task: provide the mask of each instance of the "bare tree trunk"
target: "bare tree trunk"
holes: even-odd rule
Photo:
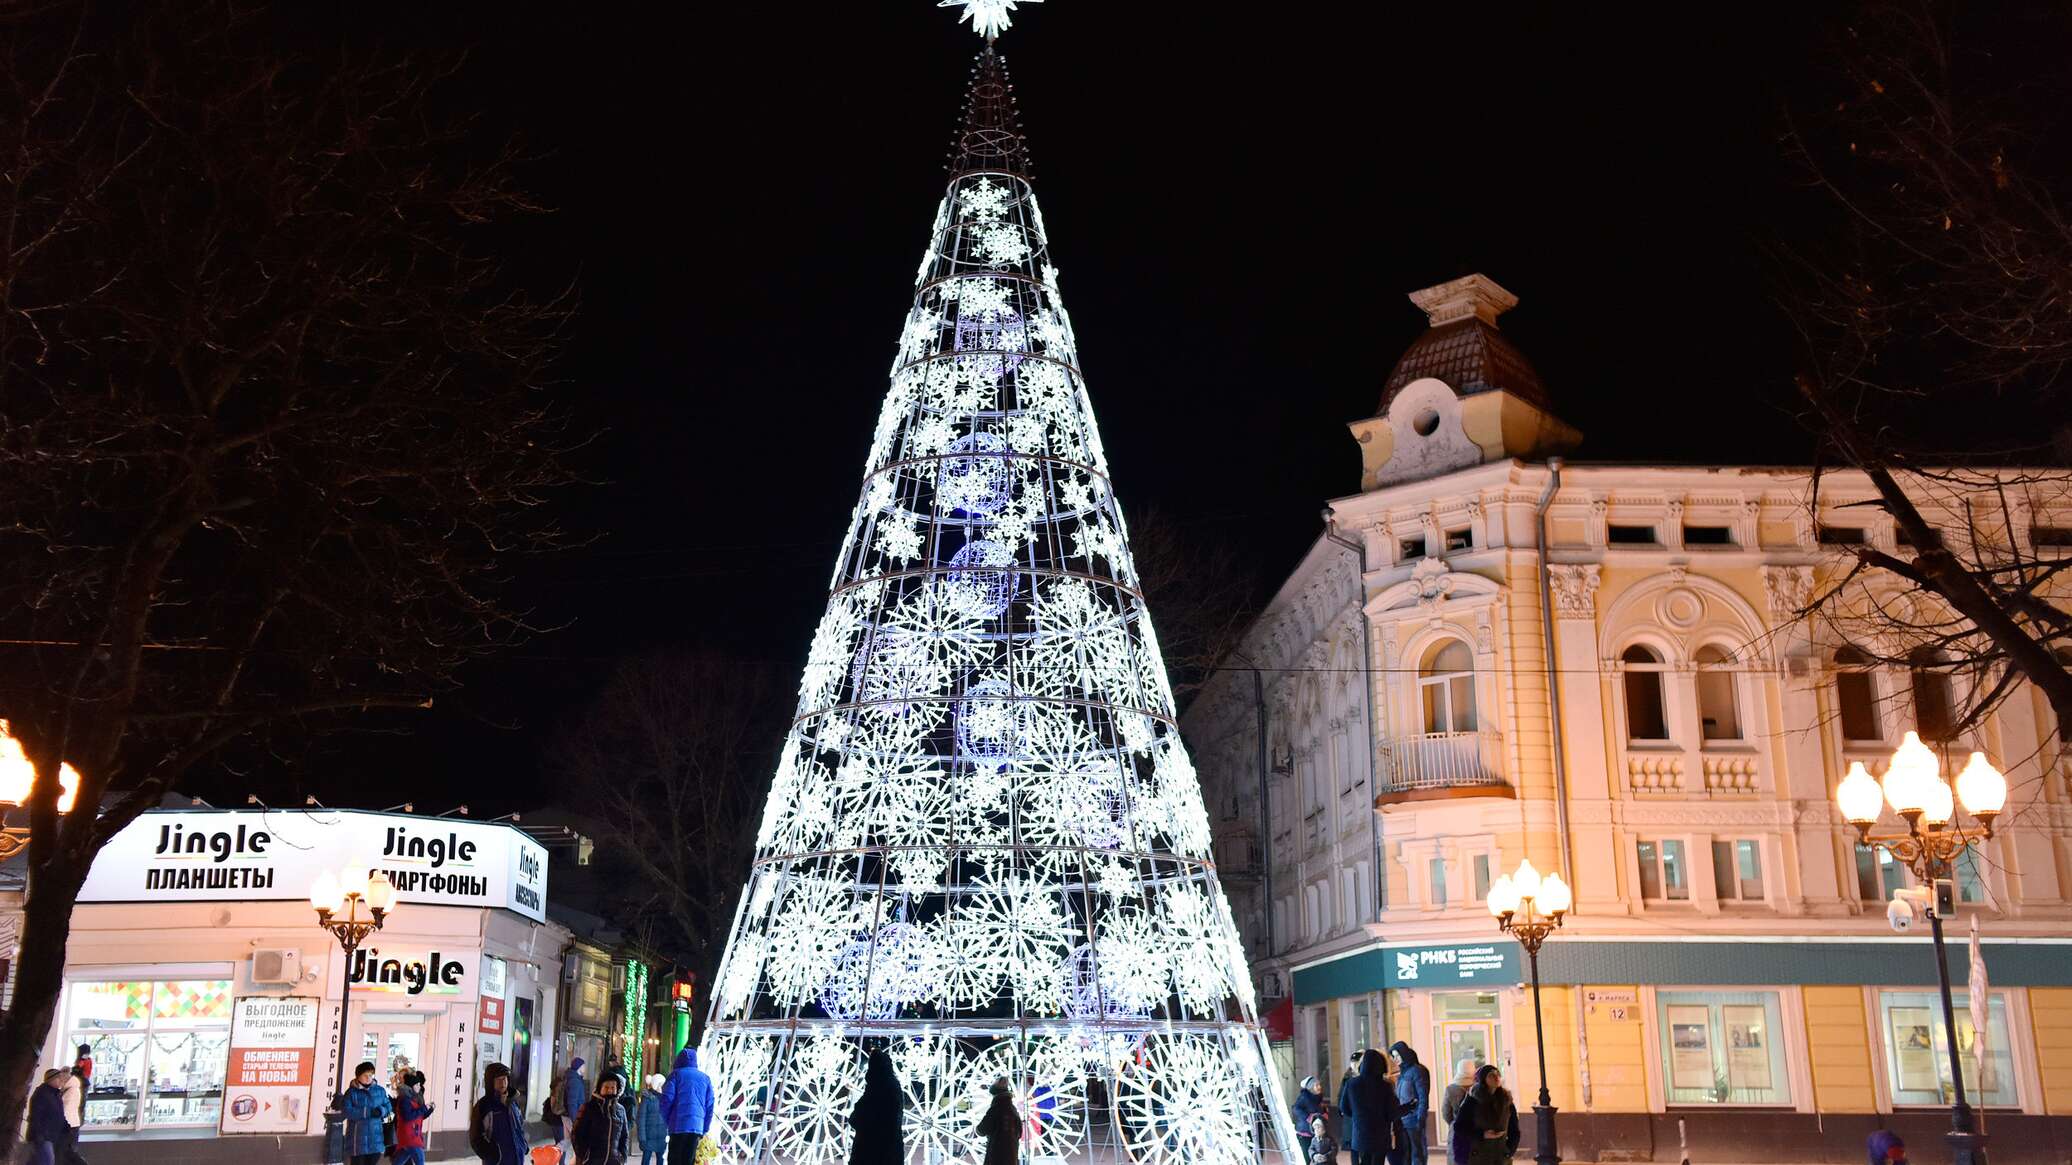
[[[26,902],[13,1006],[0,1024],[0,1160],[9,1159],[18,1139],[28,1095],[39,1079],[36,1068],[60,1001],[72,906],[90,866],[90,859],[77,859],[61,850],[32,872],[34,891]]]

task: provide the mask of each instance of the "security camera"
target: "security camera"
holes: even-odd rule
[[[1887,903],[1886,916],[1888,924],[1894,932],[1905,933],[1911,930],[1915,920],[1915,914],[1912,902],[1906,897],[1896,895]]]

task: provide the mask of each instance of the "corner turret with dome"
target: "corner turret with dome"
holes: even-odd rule
[[[1292,1126],[1271,1073],[1242,951],[1213,862],[1202,792],[1174,722],[1174,704],[1087,395],[1003,60],[993,46],[1014,0],[966,0],[965,15],[987,40],[972,74],[945,194],[928,237],[825,614],[815,632],[733,932],[715,980],[704,1050],[719,1094],[713,1131],[721,1162],[846,1162],[868,1049],[885,1047],[903,1087],[908,1160],[961,1163],[983,1155],[976,1126],[996,1077],[1013,1081],[1035,1158],[1193,1165],[1297,1162]]]

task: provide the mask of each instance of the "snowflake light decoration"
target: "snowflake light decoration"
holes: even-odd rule
[[[715,978],[705,1045],[721,1106],[712,1133],[722,1164],[820,1165],[846,1161],[868,1044],[885,1043],[906,1092],[908,1147],[927,1159],[968,1164],[983,1154],[972,1127],[997,1076],[1010,1081],[1033,1159],[1297,1165],[1296,1141],[1256,1025],[1249,970],[1213,866],[1202,790],[1174,724],[1174,705],[1084,381],[1039,206],[1019,162],[1019,129],[996,119],[959,139],[991,144],[949,181],[924,254],[823,617],[807,648],[794,720],[780,752],[739,916]],[[971,117],[1009,118],[1003,67],[989,55],[975,74]],[[1005,27],[1012,0],[960,0],[982,33]]]
[[[959,22],[968,21],[978,35],[991,39],[1011,26],[1011,15],[1019,3],[1039,3],[1043,0],[939,0],[938,8],[952,8],[961,6],[964,10]]]

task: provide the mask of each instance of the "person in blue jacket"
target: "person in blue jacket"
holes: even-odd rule
[[[376,1065],[363,1061],[356,1066],[352,1080],[342,1095],[340,1107],[345,1119],[345,1150],[351,1165],[377,1165],[387,1148],[383,1125],[393,1110],[387,1090],[375,1083]]]
[[[1402,1128],[1398,1143],[1403,1165],[1428,1165],[1427,1133],[1430,1093],[1430,1070],[1422,1065],[1415,1051],[1401,1040],[1391,1046],[1390,1051],[1397,1064],[1396,1091],[1399,1118]]]
[[[1313,1122],[1323,1117],[1322,1085],[1315,1076],[1307,1076],[1301,1082],[1293,1107],[1293,1115],[1302,1158],[1305,1162],[1310,1159],[1313,1133]]]
[[[1360,1072],[1354,1087],[1352,1117],[1350,1124],[1354,1165],[1383,1165],[1395,1153],[1399,1130],[1399,1113],[1395,1090],[1387,1075],[1387,1058],[1380,1051],[1370,1048],[1362,1052]]]
[[[662,1093],[662,1107],[668,1130],[668,1165],[695,1165],[699,1141],[708,1130],[715,1104],[713,1088],[709,1076],[698,1068],[696,1051],[687,1047],[679,1051]]]
[[[663,1105],[662,1092],[668,1078],[658,1073],[648,1077],[637,1109],[636,1126],[638,1139],[642,1152],[642,1165],[662,1165],[666,1158],[669,1133]]]
[[[510,1095],[510,1069],[502,1063],[492,1063],[485,1069],[483,1078],[484,1094],[477,1102],[471,1115],[469,1134],[471,1148],[483,1165],[526,1165],[529,1149],[524,1130],[524,1117],[519,1104]]]

